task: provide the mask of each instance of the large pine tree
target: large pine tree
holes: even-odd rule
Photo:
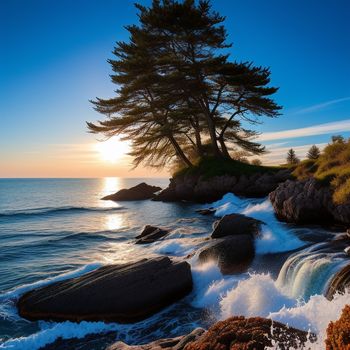
[[[97,111],[106,115],[107,119],[96,123],[87,123],[90,131],[107,135],[121,134],[133,142],[133,154],[136,166],[142,162],[151,166],[163,166],[176,157],[187,165],[191,165],[190,158],[194,155],[202,157],[209,141],[211,155],[218,157],[230,157],[230,148],[238,146],[249,152],[256,154],[264,152],[264,148],[252,139],[257,135],[254,131],[242,127],[242,122],[256,124],[260,116],[277,117],[280,107],[269,97],[278,90],[268,86],[270,73],[268,69],[254,66],[250,63],[229,62],[225,50],[231,46],[226,43],[226,32],[223,26],[224,17],[211,10],[209,1],[200,1],[186,0],[181,2],[173,0],[154,0],[151,7],[136,5],[139,11],[139,24],[126,27],[130,34],[130,42],[118,42],[114,51],[115,59],[109,61],[113,70],[112,80],[118,87],[116,97],[108,100],[98,98],[93,102]]]

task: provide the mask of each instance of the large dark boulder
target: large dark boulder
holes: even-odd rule
[[[188,343],[198,340],[204,334],[205,330],[201,328],[198,328],[193,331],[187,335],[174,338],[161,339],[147,344],[141,345],[130,346],[120,341],[117,342],[108,347],[106,350],[183,350]]]
[[[184,200],[205,203],[212,202],[221,199],[223,195],[230,192],[240,196],[251,197],[265,197],[272,191],[277,188],[278,184],[292,177],[289,169],[284,169],[277,172],[262,173],[258,173],[250,175],[243,175],[239,176],[229,175],[214,176],[210,178],[196,174],[191,174],[179,175],[171,179],[168,187],[155,196],[153,200],[162,201],[179,201]]]
[[[200,262],[204,263],[208,261],[216,261],[223,274],[232,274],[245,272],[251,264],[255,254],[254,240],[251,235],[244,234],[242,235],[238,235],[216,240],[208,246],[203,248],[200,252],[198,257]]]
[[[330,186],[323,184],[312,178],[301,181],[287,181],[279,185],[274,191],[270,193],[269,197],[274,208],[276,214],[279,219],[284,221],[301,224],[305,224],[338,223],[350,225],[350,203],[338,205],[334,204],[332,197],[332,192]]]
[[[187,295],[192,289],[192,279],[190,265],[186,262],[173,262],[167,256],[149,259],[144,259],[137,262],[120,265],[113,265],[105,266],[79,277],[51,284],[24,294],[19,300],[17,304],[20,316],[30,320],[48,320],[63,321],[68,320],[78,322],[83,320],[94,321],[106,321],[126,323],[138,321],[148,317]]]
[[[156,186],[152,186],[145,183],[141,183],[137,185],[128,189],[123,189],[113,194],[104,197],[100,199],[104,200],[121,201],[125,201],[144,200],[153,198],[157,192],[161,190],[161,188]]]
[[[259,233],[262,222],[253,218],[241,214],[237,214],[233,214],[225,215],[221,219],[216,221],[213,226],[213,231],[211,235],[212,238],[221,238],[227,236],[232,236],[246,234],[250,235],[253,237],[258,237]]]
[[[141,233],[141,234],[136,237],[136,244],[147,244],[152,243],[166,236],[166,235],[170,232],[166,230],[161,228],[150,225],[146,225]]]
[[[237,316],[221,321],[210,327],[208,331],[197,340],[186,345],[185,350],[211,350],[215,349],[226,350],[263,350],[277,345],[279,350],[295,349],[299,349],[303,348],[303,344],[308,340],[308,333],[304,331],[293,328],[272,320],[259,317],[246,318],[242,316]],[[311,334],[311,340],[315,341],[315,336]]]

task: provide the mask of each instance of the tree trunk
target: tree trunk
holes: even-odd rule
[[[220,136],[219,141],[221,148],[223,154],[225,158],[231,159],[231,157],[229,153],[226,145],[222,136],[221,138]]]
[[[197,151],[199,157],[203,157],[203,150],[201,137],[200,132],[198,124],[194,129],[195,131],[195,135]]]
[[[223,155],[218,146],[214,122],[213,121],[209,115],[207,115],[207,123],[209,131],[211,142],[213,149],[214,156],[219,157],[217,158],[222,158]]]
[[[174,148],[178,156],[187,166],[192,167],[193,165],[182,150],[180,146],[173,136],[172,135],[168,136],[168,137]]]

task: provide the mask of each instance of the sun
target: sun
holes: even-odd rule
[[[121,159],[124,156],[128,153],[130,149],[130,145],[129,142],[120,140],[120,137],[116,136],[113,137],[105,141],[98,142],[95,146],[96,150],[99,154],[102,160],[107,162],[114,163]]]

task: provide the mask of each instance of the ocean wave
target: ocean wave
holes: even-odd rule
[[[48,215],[60,213],[66,213],[99,212],[118,211],[126,208],[124,207],[84,207],[66,206],[61,207],[50,207],[36,208],[21,210],[13,210],[2,212],[0,212],[0,217],[24,217],[42,215]]]
[[[90,263],[78,269],[61,274],[51,278],[49,278],[32,283],[23,285],[1,294],[0,295],[0,303],[5,303],[12,300],[16,300],[22,295],[27,292],[36,288],[42,287],[52,283],[61,281],[72,278],[77,277],[97,269],[103,265],[100,263]]]

